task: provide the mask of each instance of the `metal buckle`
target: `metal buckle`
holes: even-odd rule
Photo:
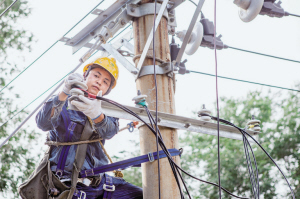
[[[61,177],[63,174],[63,170],[57,170],[55,174],[59,177]]]
[[[115,186],[113,185],[109,185],[103,184],[103,189],[106,191],[111,191],[109,192],[115,191]]]
[[[91,170],[85,170],[85,174],[87,176],[85,177],[90,176],[94,175],[93,169],[89,169]]]
[[[86,199],[86,193],[84,191],[80,191],[80,195],[79,199]],[[82,196],[83,196],[83,197],[82,198]]]
[[[154,157],[152,152],[150,152],[149,154],[148,152],[148,157],[150,162],[153,162],[154,161]]]

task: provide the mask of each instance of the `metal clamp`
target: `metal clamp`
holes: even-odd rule
[[[153,162],[154,161],[154,157],[152,152],[151,152],[149,153],[148,154],[149,162]]]
[[[155,11],[154,8],[155,3],[147,3],[145,4],[140,5],[134,4],[127,4],[127,15],[138,18],[147,15],[153,15]],[[157,4],[156,7],[156,13],[157,15],[161,7],[161,4]],[[164,9],[163,16],[168,19],[168,11]]]
[[[91,170],[85,170],[85,173],[86,177],[89,176],[93,176],[94,174],[93,169],[89,169]]]
[[[169,77],[172,77],[173,67],[172,63],[168,62],[169,63],[164,63],[160,65],[155,65],[155,68],[156,74],[168,74]],[[142,67],[138,76],[137,79],[143,76],[149,75],[153,75],[154,73],[154,66],[152,65],[147,65]]]
[[[80,191],[80,195],[79,199],[86,199],[86,193],[84,191]],[[82,196],[83,196],[83,197],[82,198]]]
[[[113,185],[109,185],[103,184],[103,189],[106,191],[112,192],[115,191],[115,186]]]
[[[61,177],[63,174],[63,170],[58,169],[55,174],[59,177]]]

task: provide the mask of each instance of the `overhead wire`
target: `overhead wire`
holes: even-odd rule
[[[19,0],[15,0],[12,4],[7,7],[0,15],[0,19],[12,6],[13,8],[13,5]]]
[[[216,0],[214,0],[214,46],[215,70],[215,74],[216,80],[215,78],[216,84],[216,95],[217,113],[217,142],[218,146],[217,147],[218,165],[218,175],[219,193],[219,199],[223,198],[222,197],[221,186],[221,168],[220,151],[220,137],[219,112],[219,105],[218,88],[218,81],[217,64],[217,57],[216,40]]]
[[[253,51],[243,49],[230,46],[226,46],[231,49],[245,52],[254,54],[264,56],[278,59],[282,60],[287,61],[298,63],[300,63],[300,61],[296,60],[289,59],[280,57],[267,54],[265,54]]]
[[[156,76],[155,59],[155,24],[156,16],[157,0],[155,0],[154,7],[153,24],[153,36],[152,40],[153,48],[153,61],[154,73],[155,91],[155,99],[156,105],[155,103],[156,109],[156,117],[155,122],[156,138],[157,156],[158,175],[158,185],[159,199],[161,199],[161,189],[160,172],[160,165],[159,154],[158,137],[158,133],[157,118],[158,104],[158,100],[157,93],[158,95],[157,88],[157,81]],[[175,173],[174,174],[175,176]]]
[[[290,59],[285,58],[272,55],[261,53],[253,51],[243,49],[234,47],[232,46],[225,45],[224,49],[225,47],[225,49],[228,48],[235,50],[237,50],[245,52],[259,55],[269,57],[278,59],[282,60],[287,61],[298,63],[300,63],[300,61],[296,60]],[[196,6],[197,6],[197,4],[191,0],[187,0],[192,3]],[[300,17],[299,15],[290,14],[289,12],[289,15]]]
[[[300,15],[299,15],[288,13],[289,16],[300,17]]]
[[[31,63],[24,69],[15,77],[7,84],[0,90],[0,93],[6,88],[22,74],[36,62],[52,48],[61,40],[58,40],[56,41],[47,49]],[[83,20],[94,10],[106,0],[101,0],[103,1],[99,1],[101,2],[99,3],[91,10],[82,18],[63,35],[63,37],[65,36],[71,31]]]
[[[218,76],[218,78],[228,79],[229,80],[238,81],[246,83],[254,84],[264,86],[275,88],[278,88],[279,89],[293,91],[300,92],[300,90],[294,89],[283,87],[277,86],[266,84],[255,82],[239,79],[232,78],[223,76]],[[213,74],[206,73],[197,71],[189,70],[189,72],[199,74],[215,77],[215,75]]]

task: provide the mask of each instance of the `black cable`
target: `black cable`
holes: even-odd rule
[[[255,139],[248,133],[243,129],[242,129],[238,127],[232,123],[228,121],[221,119],[220,120],[220,121],[225,123],[236,128],[241,132],[244,132],[241,134],[244,134],[250,137],[263,151],[269,158],[274,164],[278,169],[284,178],[288,185],[290,189],[292,195],[294,199],[295,199],[295,196],[290,184],[286,177],[280,168],[274,160],[269,154],[256,139]],[[210,116],[212,119],[216,121],[217,119],[216,117]]]
[[[96,98],[100,100],[102,100],[114,105],[126,112],[134,116],[145,124],[151,131],[151,132],[155,133],[155,130],[138,115],[129,109],[118,103],[109,99],[97,96]],[[166,147],[163,143],[161,139],[159,137],[159,142],[161,145],[162,150],[163,150],[166,155],[166,156],[176,167],[187,175],[199,181],[218,187],[220,185],[218,185],[214,183],[203,180],[200,179],[190,174],[177,165],[173,160],[172,157]],[[244,199],[249,199],[249,198],[237,196],[233,194],[224,188],[222,186],[221,189],[230,195],[237,198]]]
[[[183,179],[182,176],[178,170],[178,168],[176,168],[177,172],[179,175],[181,179],[181,181],[182,181],[185,188],[189,197],[190,198],[191,198],[190,194],[186,185],[186,184]],[[151,125],[153,120],[154,122],[154,119],[150,112],[148,108],[146,106],[146,111],[148,116],[151,123]],[[161,134],[159,128],[157,128],[159,135],[163,143],[163,139]],[[172,168],[174,166],[173,164],[171,165],[170,159],[169,161]],[[175,177],[176,179],[176,176]],[[180,189],[180,186],[179,187]]]
[[[158,174],[158,185],[159,199],[161,199],[161,194],[160,177],[160,167],[159,152],[158,139],[158,135],[157,128],[158,130],[157,121],[157,112],[158,110],[157,105],[158,101],[157,92],[157,82],[156,77],[155,60],[155,24],[156,16],[157,0],[155,0],[154,7],[154,13],[156,13],[152,16],[154,16],[153,21],[153,42],[152,40],[153,48],[153,56],[154,74],[155,87],[156,99],[156,119],[155,123],[156,131],[156,138],[157,156]]]
[[[221,193],[221,168],[220,151],[220,137],[219,120],[219,109],[218,84],[217,64],[217,63],[216,38],[216,0],[214,0],[214,47],[215,61],[215,65],[216,83],[216,95],[217,113],[217,131],[218,149],[218,175],[219,193],[219,199],[221,199],[222,198]]]
[[[257,164],[254,153],[251,146],[249,141],[248,140],[246,136],[243,132],[241,132],[243,136],[243,140],[245,152],[246,160],[248,168],[250,181],[251,183],[254,196],[259,198],[259,180]],[[255,164],[256,172],[256,178],[252,176],[254,176],[252,166],[251,159],[249,159],[250,157],[248,149],[248,145],[250,149],[252,154],[253,160]],[[220,120],[220,121],[226,124],[231,125],[228,121],[221,119]]]
[[[13,5],[19,0],[16,0],[9,6],[0,14],[0,19]]]

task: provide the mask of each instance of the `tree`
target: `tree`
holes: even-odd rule
[[[27,178],[35,166],[36,158],[33,153],[28,153],[28,151],[33,151],[32,148],[35,139],[36,133],[32,131],[21,129],[19,133],[9,140],[10,141],[0,149],[0,197],[3,198],[10,197],[8,198],[18,197],[17,190],[18,185]],[[20,29],[16,24],[19,19],[28,16],[30,13],[30,8],[28,8],[27,2],[23,0],[19,0],[7,13],[0,18],[0,64],[0,88],[3,88],[6,84],[7,79],[18,71],[18,69],[15,62],[9,62],[8,59],[11,52],[30,50],[30,45],[33,37],[31,33],[25,30]],[[19,107],[14,104],[12,99],[5,97],[5,93],[18,99],[19,95],[12,92],[12,86],[0,93],[0,137],[1,143],[16,126],[25,116],[27,113],[23,111],[15,117],[10,122],[5,123],[7,120],[19,111]],[[2,13],[14,0],[5,0],[0,3],[0,12]]]

